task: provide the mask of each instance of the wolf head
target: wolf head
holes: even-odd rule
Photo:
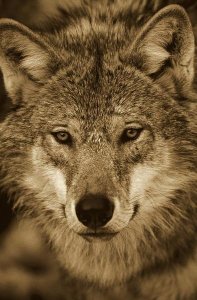
[[[6,90],[12,102],[0,126],[1,184],[15,199],[14,207],[19,209],[41,228],[51,242],[61,264],[75,276],[105,285],[121,282],[145,270],[156,266],[165,267],[167,262],[179,263],[178,257],[185,258],[195,245],[196,216],[195,193],[194,122],[190,105],[195,96],[192,86],[194,70],[194,38],[189,20],[184,10],[177,5],[170,5],[160,11],[135,33],[125,22],[102,21],[94,12],[92,22],[84,17],[79,22],[53,34],[39,34],[12,20],[1,20],[0,25],[0,62]]]

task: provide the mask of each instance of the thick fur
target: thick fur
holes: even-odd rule
[[[0,126],[0,186],[13,198],[13,207],[17,210],[44,234],[65,273],[77,281],[87,282],[87,289],[83,290],[87,299],[111,299],[156,299],[160,300],[195,299],[197,291],[196,190],[196,150],[194,109],[196,94],[193,84],[194,78],[194,38],[189,18],[182,7],[175,5],[166,6],[152,17],[138,18],[144,8],[128,1],[113,1],[109,3],[102,1],[77,3],[72,16],[67,23],[61,22],[52,30],[36,32],[13,20],[3,19],[0,23],[0,62],[6,90],[12,102]],[[78,220],[75,211],[75,205],[86,192],[104,193],[116,204],[112,220],[103,228],[104,232],[118,233],[109,240],[92,239],[88,240],[80,235],[88,231]],[[127,127],[143,127],[140,137],[134,141],[125,141],[122,134]],[[67,145],[59,144],[52,133],[58,129],[68,130],[72,137],[71,143]],[[70,298],[65,291],[65,297]]]

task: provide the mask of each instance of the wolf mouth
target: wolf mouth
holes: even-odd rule
[[[110,240],[115,236],[119,233],[118,232],[114,232],[112,233],[108,232],[104,233],[94,233],[92,232],[88,233],[89,232],[81,234],[79,235],[81,236],[85,239],[90,242],[96,240],[102,240],[106,241]]]

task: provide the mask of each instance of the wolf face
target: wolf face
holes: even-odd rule
[[[1,144],[0,148],[1,162],[1,184],[11,195],[15,195],[14,207],[19,209],[41,228],[50,241],[62,266],[75,276],[103,285],[115,284],[126,280],[146,270],[159,266],[165,268],[165,262],[178,264],[180,255],[182,260],[195,248],[196,208],[194,200],[195,190],[194,126],[189,104],[196,94],[192,91],[193,69],[194,41],[190,23],[184,10],[180,6],[172,5],[163,9],[151,19],[135,34],[122,22],[113,23],[110,19],[102,24],[99,14],[93,13],[93,20],[83,19],[78,23],[51,35],[35,33],[16,22],[9,20],[0,21],[1,43],[1,65],[6,89],[12,100],[12,106],[1,125]]]

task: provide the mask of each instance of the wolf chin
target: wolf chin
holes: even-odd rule
[[[13,20],[3,18],[0,22],[0,62],[5,88],[11,101],[0,124],[0,184],[13,200],[13,207],[23,216],[31,221],[47,238],[62,268],[73,277],[98,285],[102,288],[125,283],[135,287],[143,299],[192,299],[196,291],[197,274],[196,257],[196,231],[197,227],[196,208],[196,149],[194,107],[196,96],[193,84],[194,76],[194,37],[189,19],[184,9],[177,5],[166,6],[149,19],[139,23],[128,7],[117,2],[109,4],[97,2],[92,6],[88,1],[79,8],[80,14],[74,15],[69,24],[62,23],[55,30],[36,32]]]

